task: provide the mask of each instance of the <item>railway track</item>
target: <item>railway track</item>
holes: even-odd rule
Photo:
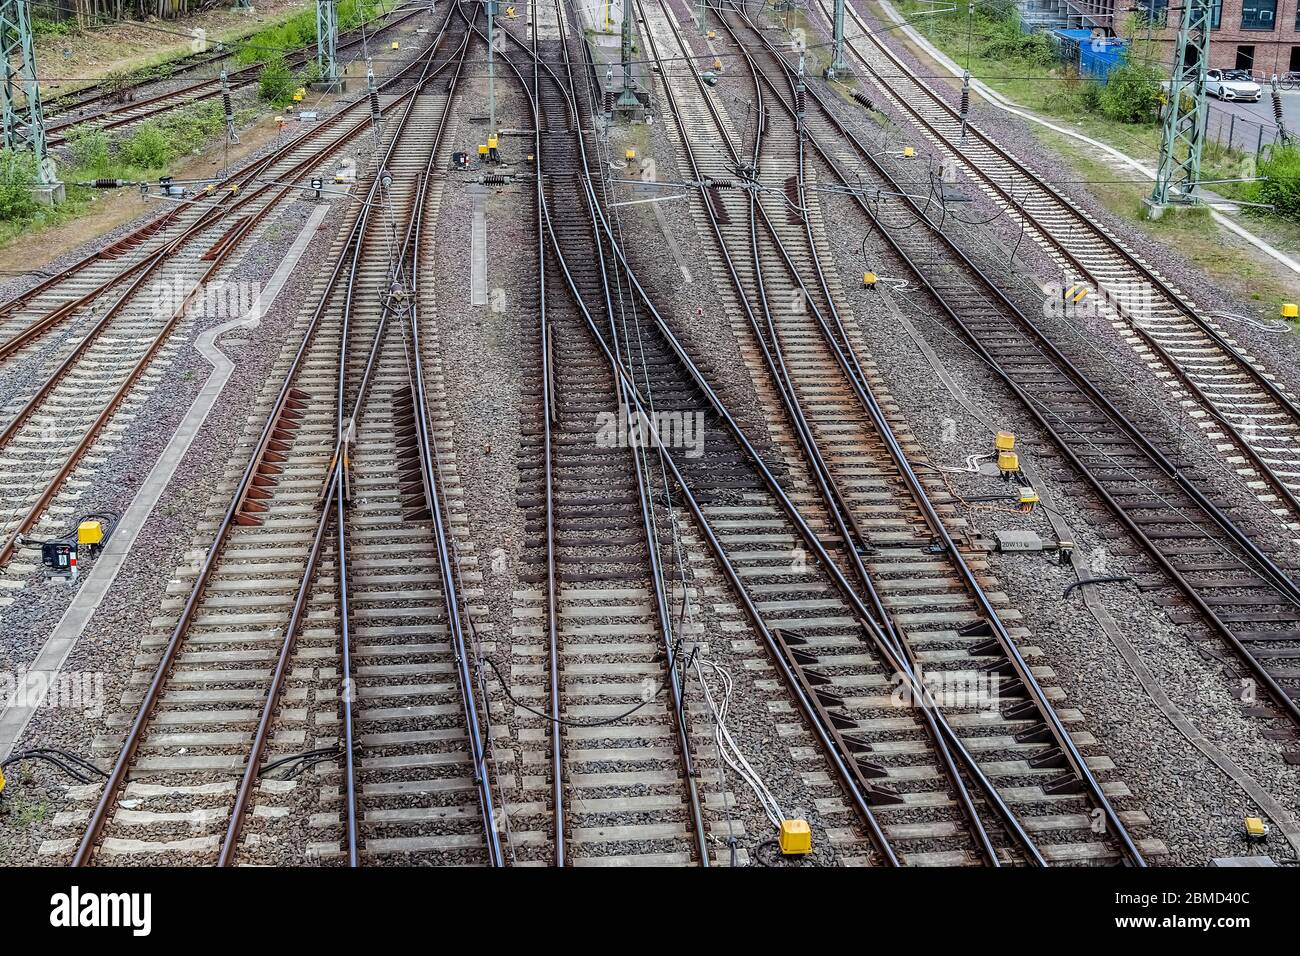
[[[139,88],[159,82],[170,82],[174,75],[162,80],[148,80],[120,90],[90,89],[88,93],[53,114],[56,118],[47,123],[47,143],[50,147],[67,146],[70,130],[81,126],[101,130],[122,130],[176,109],[219,97],[222,93],[220,76],[198,79],[167,91],[142,97],[136,95]],[[396,27],[427,11],[425,7],[410,7],[404,10],[396,9],[338,37],[337,53],[362,46],[364,41]],[[250,86],[259,80],[263,64],[257,63],[228,73],[227,80],[232,93]],[[211,55],[201,54],[182,58],[181,73],[195,71],[228,57],[228,53]],[[290,69],[300,67],[315,55],[315,44],[289,53],[285,60]],[[101,107],[87,114],[87,110],[95,106]]]
[[[1001,615],[1017,617],[968,564],[946,523],[954,520],[946,490],[918,479],[904,450],[882,408],[856,355],[865,350],[848,331],[854,321],[837,302],[842,293],[821,268],[825,247],[806,214],[804,162],[794,123],[761,122],[747,156],[707,88],[696,80],[694,109],[683,106],[683,91],[667,91],[694,179],[724,181],[728,167],[753,182],[747,197],[733,202],[719,189],[703,209],[750,322],[735,322],[757,385],[771,385],[780,398],[774,419],[784,413],[791,426],[781,447],[788,460],[808,462],[808,484],[819,487],[840,541],[852,544],[839,552],[868,597],[880,626],[904,660],[941,685],[946,675],[999,675],[977,734],[960,706],[979,708],[974,694],[960,702],[953,718],[962,736],[952,735],[942,714],[928,730],[930,749],[912,745],[899,751],[945,769],[938,782],[949,787],[960,811],[930,832],[969,842],[911,857],[918,862],[1058,862],[1105,858],[1113,847],[1079,845],[1075,830],[1094,811],[1110,816],[1127,860],[1141,864],[1143,859],[1041,687]],[[1040,769],[1054,765],[1066,773],[1041,787],[1044,793],[1084,795],[1074,806],[1057,806],[1051,816],[1069,823],[1054,833],[1041,806],[1008,807],[1001,792],[1020,783],[1013,768]],[[794,662],[802,675],[843,667],[839,681],[851,687],[861,656],[833,641],[800,643]],[[692,50],[661,3],[662,20],[647,20],[653,56],[660,58],[657,26],[669,29],[677,43],[671,55],[691,56]],[[768,118],[756,65],[746,58],[753,75],[753,115]],[[997,725],[999,719],[1033,716],[1040,721],[1032,731]],[[709,157],[692,144],[727,143]],[[797,183],[797,205],[791,203],[789,183]],[[1002,656],[1000,665],[980,659],[985,655]],[[1017,704],[1000,709],[1009,696]]]
[[[368,184],[335,247],[335,268],[318,284],[315,306],[300,317],[301,345],[285,350],[279,388],[263,396],[261,429],[249,432],[223,487],[229,503],[214,513],[151,636],[124,705],[135,709],[124,739],[103,742],[118,754],[106,787],[79,795],[98,803],[72,820],[86,823],[73,862],[287,862],[283,824],[310,814],[312,859],[351,862],[500,862],[500,853],[462,627],[463,610],[422,365],[416,264],[424,215],[436,211],[445,130],[469,41],[450,13],[411,90],[387,98],[382,147]],[[304,772],[324,760],[343,764],[322,789],[302,785]],[[44,852],[65,853],[69,845],[56,840]]]
[[[1290,664],[1300,638],[1300,593],[1290,573],[1293,563],[1262,548],[1238,521],[1234,507],[1204,492],[1205,477],[1160,450],[1155,439],[1113,405],[1089,377],[1065,358],[1045,336],[953,242],[913,196],[916,185],[900,177],[838,120],[820,93],[807,89],[806,143],[839,185],[852,190],[865,225],[878,233],[951,325],[960,330],[976,354],[1011,388],[1051,444],[1057,446],[1151,560],[1150,571],[1139,578],[1140,585],[1198,640],[1224,644],[1235,656],[1241,676],[1258,683],[1272,703],[1260,715],[1283,717],[1293,727],[1300,718],[1298,676]],[[767,66],[760,72],[769,91],[788,90],[797,70],[753,24],[733,12],[723,22]],[[863,168],[873,173],[874,183],[900,197],[898,219],[877,219],[861,195]],[[793,117],[792,102],[777,96],[783,113]]]
[[[0,312],[0,382],[0,396],[7,400],[0,429],[0,485],[6,489],[6,508],[0,515],[0,569],[18,556],[22,535],[53,536],[64,534],[72,506],[68,481],[92,447],[105,452],[130,414],[129,408],[147,396],[151,382],[171,356],[182,333],[212,307],[236,315],[252,306],[252,294],[235,283],[223,285],[224,265],[255,242],[280,205],[299,194],[295,184],[324,165],[368,127],[369,119],[354,116],[365,107],[364,101],[342,111],[234,177],[223,188],[202,192],[195,202],[180,205],[14,298]],[[385,80],[381,88],[388,89],[410,73],[410,66]],[[28,384],[37,368],[46,376],[34,386]],[[52,507],[61,493],[65,504]]]
[[[568,83],[568,51],[558,10],[545,3],[534,6],[534,17],[548,21],[516,50],[506,51],[507,62],[527,95],[536,132],[538,262],[536,363],[530,369],[539,386],[526,440],[530,461],[518,502],[526,517],[526,560],[539,587],[515,595],[521,612],[542,622],[524,635],[545,644],[547,708],[517,713],[522,725],[549,738],[550,793],[522,793],[524,804],[550,809],[549,834],[543,813],[513,812],[520,861],[582,866],[711,864],[715,856],[708,836],[718,821],[706,818],[704,788],[684,707],[680,660],[694,649],[690,627],[679,620],[685,604],[699,599],[671,535],[661,524],[672,520],[650,474],[654,456],[639,448],[594,444],[602,416],[627,405],[621,383],[592,345],[586,317],[611,328],[621,296],[602,266],[590,217],[579,202],[582,163],[577,114]],[[550,836],[537,853],[526,833]],[[538,60],[558,64],[557,73],[540,70]]]
[[[936,704],[898,712],[889,699],[890,680],[900,678],[919,694],[914,659],[875,625],[871,612],[839,567],[851,563],[811,476],[786,491],[677,342],[620,254],[597,198],[604,191],[584,160],[583,173],[597,235],[604,231],[616,251],[595,260],[630,296],[619,320],[630,327],[623,341],[638,343],[634,354],[621,355],[618,335],[605,332],[598,316],[584,310],[583,318],[611,366],[620,370],[629,403],[645,409],[649,392],[659,413],[709,408],[709,425],[728,438],[711,437],[708,459],[697,463],[664,450],[659,458],[739,597],[829,765],[834,768],[846,799],[840,807],[862,827],[836,833],[844,860],[923,864],[949,862],[1015,863],[1113,860],[1125,856],[1126,826],[1116,817],[1106,840],[1078,839],[1088,817],[1080,792],[1092,771],[1077,779],[1060,772],[1059,753],[1034,764],[1025,758],[1044,749],[1031,680],[1023,688],[1029,701],[1002,730],[976,743],[1008,750],[981,754],[999,780],[994,786],[949,721],[967,727],[966,715],[950,716]],[[938,661],[957,643],[987,644],[988,633],[960,635],[943,627],[963,615],[946,609],[934,622]],[[580,302],[581,279],[566,269],[565,281]],[[810,561],[793,563],[790,555],[803,543],[812,553]],[[1033,839],[1020,826],[1021,814],[1035,823]],[[962,762],[945,775],[945,758]],[[1142,862],[1139,850],[1130,844],[1132,862]],[[543,49],[543,63],[561,62]],[[565,183],[556,183],[557,193],[570,194]],[[1111,794],[1128,794],[1111,783]]]
[[[925,138],[957,159],[976,186],[1015,223],[1023,223],[1027,232],[1059,268],[1064,288],[1085,282],[1105,305],[1105,315],[1119,334],[1170,389],[1172,399],[1183,407],[1198,406],[1210,414],[1197,420],[1207,442],[1224,452],[1235,447],[1242,457],[1232,465],[1258,498],[1267,504],[1294,535],[1300,525],[1300,411],[1294,391],[1242,348],[1221,325],[1201,313],[1188,293],[1174,286],[1101,224],[972,123],[963,123],[960,113],[924,82],[872,31],[853,3],[848,4],[850,28],[846,33],[846,51],[881,96]],[[816,1],[828,24],[832,14],[827,0]]]

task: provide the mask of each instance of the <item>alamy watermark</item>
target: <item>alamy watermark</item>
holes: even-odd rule
[[[62,671],[52,675],[45,671],[29,671],[24,668],[15,672],[7,671],[0,672],[0,706],[7,707],[79,710],[88,718],[99,718],[104,712],[104,677],[101,671]]]
[[[161,314],[171,315],[184,306],[191,317],[202,319],[233,319],[251,315],[261,302],[262,286],[259,282],[240,280],[218,280],[202,283],[177,277],[171,280],[159,280],[152,285],[150,292],[154,308]]]
[[[705,422],[703,411],[656,411],[648,414],[621,404],[617,411],[600,412],[597,416],[596,444],[600,447],[639,448],[644,447],[683,448],[685,458],[699,458],[703,455]]]

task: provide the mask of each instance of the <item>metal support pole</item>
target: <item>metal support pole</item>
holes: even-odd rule
[[[495,118],[496,112],[494,74],[494,62],[495,40],[494,28],[495,6],[495,0],[486,0],[488,52],[488,85],[489,107],[489,121],[488,138],[496,136],[496,125]]]
[[[831,79],[847,71],[847,65],[844,59],[844,40],[845,0],[834,0],[833,11],[833,28],[832,59],[825,72],[826,79]]]
[[[640,104],[636,91],[632,72],[633,22],[633,0],[622,0],[621,61],[623,76],[623,87],[616,105],[622,109],[636,109]]]
[[[57,170],[48,152],[43,111],[38,84],[29,0],[0,0],[0,58],[3,62],[3,95],[0,104],[3,108],[3,145],[9,149],[31,151],[35,159],[37,183],[42,187],[58,187]],[[25,104],[21,107],[17,106],[20,90]],[[14,70],[13,59],[19,60],[19,69]]]
[[[1174,60],[1169,94],[1170,99],[1165,112],[1156,181],[1150,202],[1154,214],[1171,203],[1190,204],[1195,202],[1204,142],[1206,119],[1205,68],[1209,61],[1211,0],[1185,0]]]
[[[337,12],[335,0],[317,0],[316,8],[317,42],[317,61],[322,83],[333,85],[338,81],[337,60]]]

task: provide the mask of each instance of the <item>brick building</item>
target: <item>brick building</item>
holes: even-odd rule
[[[1211,13],[1210,68],[1248,68],[1260,79],[1300,70],[1300,0],[1215,0]],[[1111,10],[1118,8],[1120,21],[1135,8],[1152,11],[1150,37],[1156,43],[1166,64],[1172,62],[1173,48],[1182,11],[1181,0],[1111,0]]]

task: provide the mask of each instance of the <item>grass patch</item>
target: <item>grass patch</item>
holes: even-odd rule
[[[239,44],[240,48],[233,58],[240,66],[271,60],[316,41],[316,11],[312,8],[293,15],[281,23],[254,33]],[[338,32],[342,33],[378,16],[395,7],[393,0],[339,0],[336,7]]]
[[[170,173],[178,162],[199,152],[224,132],[224,117],[221,103],[213,101],[181,108],[156,121],[145,122],[121,136],[83,126],[73,131],[68,142],[72,161],[60,167],[59,175],[66,185],[66,202],[54,207],[39,205],[30,198],[30,187],[35,181],[35,168],[28,153],[0,150],[0,244],[5,244],[30,230],[67,223],[86,213],[93,203],[95,190],[75,185],[79,181],[118,179],[129,181],[151,181]],[[242,125],[252,118],[254,110],[242,110],[235,120]]]

